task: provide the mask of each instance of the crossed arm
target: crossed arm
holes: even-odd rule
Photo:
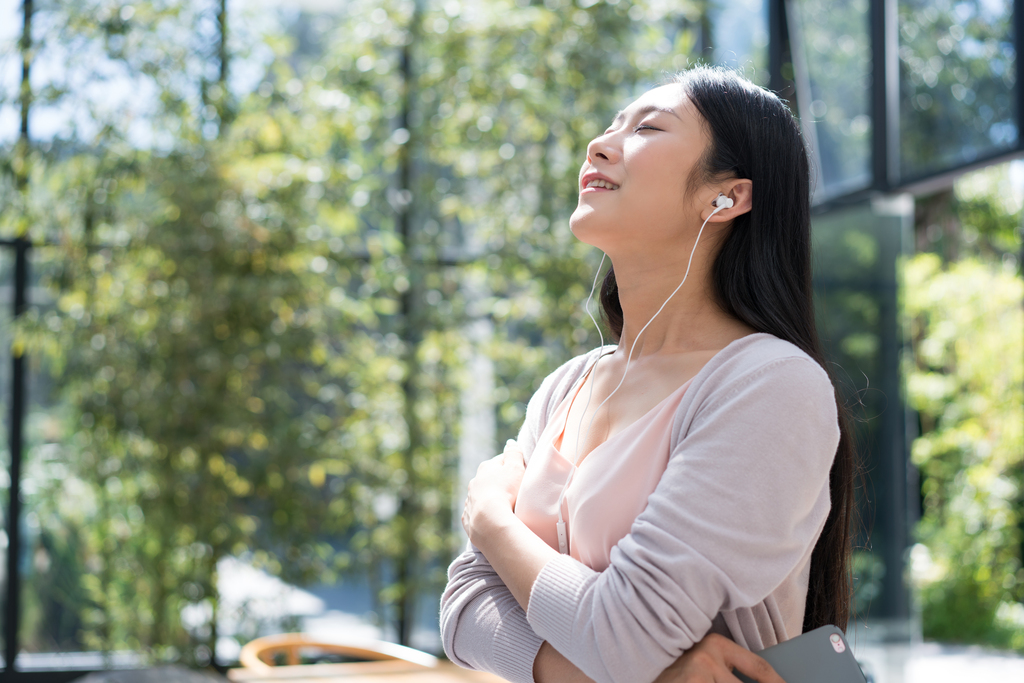
[[[632,530],[613,551],[610,568],[598,573],[548,547],[512,514],[522,468],[521,456],[511,451],[482,465],[472,484],[464,522],[477,552],[466,552],[452,566],[452,580],[441,604],[446,651],[460,664],[497,671],[513,681],[586,680],[585,673],[595,681],[737,681],[729,672],[733,666],[762,682],[779,682],[743,649],[722,638],[707,636],[715,614],[758,604],[807,556],[828,511],[827,476],[837,437],[830,383],[807,376],[821,370],[801,362],[784,361],[785,367],[766,367],[702,406],[702,419],[688,426],[682,456],[670,458],[669,467]]]
[[[558,557],[558,553],[527,528],[512,512],[525,467],[522,454],[517,447],[507,447],[504,453],[482,464],[470,485],[470,492],[462,519],[470,539],[484,555],[523,610],[528,610],[531,587],[546,564]],[[655,683],[739,682],[731,672],[735,668],[761,683],[785,683],[766,661],[719,634],[709,634],[671,665],[656,679]],[[533,664],[533,677],[536,683],[592,683],[591,679],[545,640],[541,645]]]

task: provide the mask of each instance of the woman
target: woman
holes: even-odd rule
[[[530,402],[519,438],[481,468],[470,486],[463,522],[472,544],[451,566],[442,605],[442,636],[448,657],[465,666],[492,671],[512,681],[734,681],[732,667],[764,683],[782,681],[754,652],[830,622],[845,627],[848,615],[853,452],[816,337],[811,296],[808,163],[798,127],[781,100],[728,71],[701,67],[643,95],[619,114],[606,132],[590,143],[580,177],[580,199],[570,223],[576,237],[602,250],[613,262],[600,292],[605,317],[619,343],[571,360],[548,377]]]

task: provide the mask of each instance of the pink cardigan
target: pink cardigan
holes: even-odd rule
[[[441,633],[446,655],[460,666],[490,671],[516,683],[532,681],[533,660],[545,639],[597,683],[653,681],[666,667],[709,632],[723,633],[748,649],[759,650],[801,633],[811,554],[829,511],[829,473],[839,437],[833,388],[824,370],[794,345],[766,334],[753,334],[731,343],[707,363],[684,394],[673,419],[669,465],[628,535],[612,550],[609,568],[599,572],[563,555],[547,564],[532,587],[528,614],[520,607],[480,552],[471,546],[449,567],[449,582],[441,601]],[[531,455],[550,416],[599,350],[571,360],[546,378],[530,402],[517,443]]]

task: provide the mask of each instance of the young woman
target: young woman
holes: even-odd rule
[[[618,343],[571,360],[549,376],[531,400],[520,435],[502,454],[482,465],[471,484],[463,519],[472,546],[452,563],[441,607],[442,638],[449,658],[463,666],[492,671],[511,681],[734,681],[733,668],[765,683],[782,681],[754,652],[829,622],[845,628],[850,600],[849,569],[853,452],[815,333],[811,290],[808,162],[798,127],[786,106],[772,94],[725,70],[698,67],[645,94],[621,112],[603,134],[590,143],[580,176],[579,204],[570,221],[576,237],[602,250],[613,262],[600,291],[605,317]]]

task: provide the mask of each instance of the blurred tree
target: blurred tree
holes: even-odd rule
[[[923,512],[911,561],[913,576],[919,587],[925,636],[939,640],[978,643],[1024,650],[1024,473],[1024,311],[1024,284],[1017,260],[1021,245],[1021,202],[1003,165],[961,178],[953,192],[943,193],[918,204],[917,245],[931,249],[908,260],[904,269],[904,307],[909,320],[913,354],[907,357],[906,377],[908,402],[919,414],[922,435],[913,444],[912,456],[921,473]]]
[[[496,328],[486,352],[498,361],[499,430],[502,439],[515,436],[528,398],[544,375],[571,355],[595,344],[597,335],[588,331],[580,305],[592,275],[583,256],[588,250],[571,238],[565,221],[576,201],[575,172],[589,140],[599,133],[644,77],[667,65],[671,55],[654,50],[655,31],[642,27],[641,19],[664,20],[666,15],[639,3],[576,8],[554,0],[545,3],[429,4],[353,2],[315,65],[325,69],[323,84],[310,92],[313,99],[335,102],[335,120],[344,112],[347,137],[335,136],[336,161],[353,180],[350,204],[360,208],[361,227],[353,237],[371,268],[401,263],[401,277],[381,276],[396,289],[399,314],[392,327],[403,352],[406,436],[394,517],[353,538],[352,548],[371,566],[394,568],[394,580],[383,590],[383,603],[392,605],[400,639],[407,640],[416,596],[443,583],[443,567],[451,553],[450,516],[430,513],[451,508],[453,433],[436,433],[438,402],[454,418],[456,382],[475,381],[457,373],[468,347],[461,331],[474,319],[487,318]],[[676,46],[685,50],[693,43],[692,32],[675,30]],[[435,372],[421,365],[431,356],[445,361]],[[325,230],[338,232],[329,214],[322,214]],[[380,238],[379,256],[369,248]],[[387,119],[386,128],[370,124]]]
[[[52,166],[29,185],[28,198],[47,212],[4,211],[4,222],[46,215],[31,225],[37,240],[50,239],[40,264],[56,305],[38,306],[20,322],[18,344],[46,357],[55,378],[67,435],[33,451],[33,508],[41,519],[41,560],[30,578],[37,607],[26,642],[31,649],[68,646],[145,651],[158,658],[204,664],[214,654],[218,635],[217,565],[222,556],[243,556],[292,581],[329,581],[356,567],[374,577],[382,612],[401,641],[410,642],[418,598],[438,589],[454,546],[452,504],[460,390],[466,384],[467,324],[486,319],[495,331],[483,349],[497,361],[499,436],[515,436],[529,396],[547,371],[597,342],[581,308],[598,259],[570,236],[566,220],[576,200],[575,174],[587,144],[634,94],[689,53],[701,28],[698,4],[670,14],[663,2],[575,3],[563,0],[480,3],[352,0],[336,15],[293,14],[286,31],[275,25],[241,48],[244,12],[234,15],[225,2],[95,2],[51,3],[43,42],[59,60],[84,54],[50,98],[83,114],[66,139],[36,149]],[[150,98],[140,114],[90,98],[113,70]],[[60,613],[79,615],[81,632],[56,644],[51,638]],[[251,90],[238,89],[233,72],[264,70]],[[69,565],[81,579],[75,590],[52,590]]]
[[[327,542],[333,531],[347,529],[351,516],[345,491],[326,489],[317,421],[328,398],[311,388],[310,376],[332,377],[326,340],[361,314],[362,303],[326,319],[320,302],[327,300],[323,261],[306,237],[310,203],[326,175],[299,138],[283,156],[278,148],[252,151],[245,128],[233,135],[228,124],[236,115],[227,84],[227,53],[220,38],[214,79],[202,77],[191,92],[180,81],[193,55],[170,43],[149,52],[124,48],[142,36],[202,35],[213,25],[222,37],[228,20],[223,3],[193,12],[142,5],[97,9],[71,4],[50,13],[54,35],[67,30],[105,43],[109,61],[166,84],[154,127],[167,126],[175,134],[169,150],[138,149],[113,124],[102,128],[90,147],[73,149],[46,182],[65,209],[57,226],[61,246],[51,266],[57,309],[35,311],[23,321],[22,344],[48,352],[76,434],[60,458],[86,490],[80,500],[61,497],[66,477],[51,477],[35,497],[51,538],[70,527],[82,541],[82,583],[89,601],[64,607],[83,616],[82,646],[106,650],[129,648],[200,664],[210,661],[217,638],[216,566],[223,556],[250,553],[279,574],[284,563],[294,577],[320,577],[345,565],[345,558]],[[41,623],[27,641],[45,644],[55,624]],[[43,586],[58,567],[52,563],[33,577]]]

